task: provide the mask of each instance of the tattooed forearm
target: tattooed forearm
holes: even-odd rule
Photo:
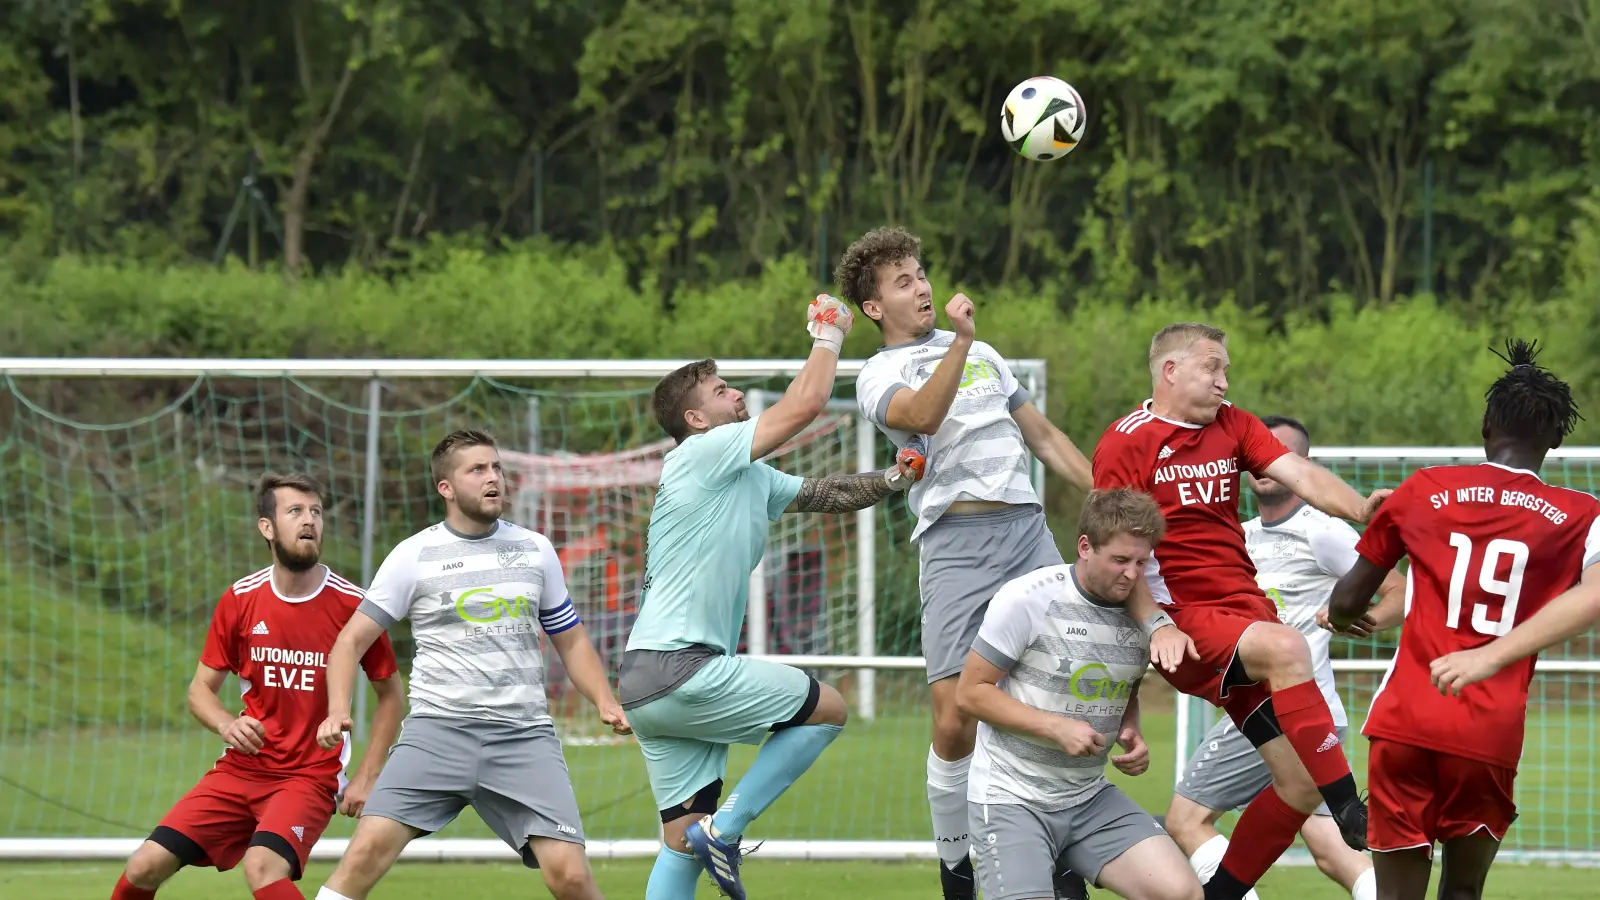
[[[788,508],[789,512],[809,512],[840,513],[856,511],[873,505],[892,493],[883,471],[814,478],[805,478],[798,494]]]

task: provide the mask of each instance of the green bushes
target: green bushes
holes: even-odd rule
[[[772,262],[758,278],[678,291],[664,307],[651,285],[635,286],[617,257],[604,249],[568,250],[535,246],[495,255],[450,250],[436,264],[390,279],[355,270],[302,281],[237,268],[155,267],[64,257],[31,279],[0,268],[0,296],[7,297],[9,327],[0,334],[0,352],[9,355],[430,358],[802,358],[810,345],[802,327],[804,305],[817,290],[807,261],[792,256]],[[1229,304],[1207,309],[1183,299],[1152,299],[1129,306],[1056,284],[972,292],[979,305],[979,336],[1011,357],[1038,357],[1049,362],[1048,412],[1085,443],[1149,391],[1144,355],[1152,332],[1167,322],[1202,318],[1230,330],[1233,398],[1249,409],[1287,411],[1309,422],[1319,443],[1384,444],[1472,443],[1484,391],[1502,365],[1486,349],[1510,334],[1539,338],[1548,348],[1544,359],[1586,399],[1600,384],[1595,363],[1600,263],[1574,258],[1566,296],[1510,303],[1498,313],[1467,313],[1424,296],[1364,307],[1339,296],[1326,300],[1323,313],[1292,315],[1282,329],[1272,330],[1249,311]],[[862,316],[846,345],[846,356],[865,357],[878,345],[875,327]],[[1576,442],[1600,440],[1595,421],[1583,422]],[[940,283],[935,288],[939,305],[961,285]],[[1578,253],[1600,244],[1586,231],[1579,235]]]

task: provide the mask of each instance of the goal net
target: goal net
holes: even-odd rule
[[[573,598],[613,678],[637,607],[648,520],[662,459],[669,450],[650,410],[650,388],[672,363],[289,362],[0,361],[0,794],[0,857],[123,858],[222,751],[221,742],[189,719],[183,699],[211,610],[224,587],[267,563],[253,523],[251,485],[264,469],[309,471],[330,488],[324,562],[363,584],[395,543],[443,516],[427,472],[433,443],[456,427],[486,428],[499,439],[512,490],[513,519],[548,534],[559,550]],[[933,858],[923,781],[930,727],[920,650],[916,559],[904,497],[898,495],[870,510],[845,516],[789,515],[774,525],[762,564],[754,574],[742,652],[793,662],[840,689],[850,704],[852,721],[819,764],[759,822],[764,856],[795,858]],[[1600,840],[1592,778],[1595,718],[1588,704],[1595,653],[1587,640],[1552,656],[1559,668],[1539,675],[1519,793],[1522,814],[1506,850],[1576,859]],[[654,855],[659,827],[638,747],[601,726],[550,655],[552,697],[592,854]],[[818,421],[768,460],[801,476],[849,472],[887,465],[890,446],[855,414],[851,379],[860,363],[841,362],[837,400]],[[1147,810],[1164,812],[1178,759],[1203,734],[1210,712],[1179,702],[1153,677],[1146,683],[1146,729],[1155,759],[1150,776],[1118,780]],[[470,810],[441,833],[412,845],[410,858],[512,858]],[[1376,448],[1325,461],[1363,489],[1394,483],[1419,462],[1413,450]],[[1340,680],[1353,714],[1364,709],[1394,636],[1351,646]],[[799,362],[725,362],[723,374],[748,393],[753,412],[778,397]],[[1585,490],[1596,488],[1593,457],[1573,449],[1546,465],[1549,479]],[[338,857],[353,823],[337,817],[315,855]],[[1044,396],[1042,365],[1020,360],[1013,367],[1037,401]],[[412,645],[404,622],[391,633],[407,672]],[[751,763],[755,747],[733,749],[729,783]],[[1070,547],[1073,522],[1053,521],[1059,542]],[[230,680],[223,697],[236,709],[238,686]],[[1350,742],[1360,772],[1363,741]]]

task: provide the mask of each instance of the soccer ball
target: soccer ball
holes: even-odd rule
[[[1001,133],[1010,146],[1022,156],[1041,161],[1057,159],[1072,151],[1081,139],[1086,123],[1086,109],[1078,92],[1067,82],[1051,76],[1036,76],[1019,83],[1007,96],[1001,114]]]

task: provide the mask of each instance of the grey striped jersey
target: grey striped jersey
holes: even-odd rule
[[[1072,757],[1056,744],[1031,736],[999,730],[980,720],[968,777],[968,801],[984,804],[1018,804],[1049,813],[1082,804],[1109,783],[1103,774],[1130,699],[1135,693],[1149,661],[1149,641],[1122,606],[1099,602],[1080,589],[1071,564],[1043,567],[1004,585],[991,601],[972,649],[1007,674],[997,683],[1000,690],[1024,704],[1050,714],[1086,722],[1107,737],[1105,750],[1091,757]]]
[[[409,616],[416,649],[410,679],[410,714],[491,720],[523,724],[550,720],[539,631],[552,635],[579,625],[555,549],[545,536],[502,520],[490,534],[469,538],[440,522],[398,544],[383,562],[358,609],[388,628]]]
[[[999,353],[985,342],[975,341],[968,353],[960,385],[942,426],[929,438],[925,476],[910,489],[908,501],[918,520],[910,539],[915,542],[954,502],[966,500],[995,501],[1019,505],[1040,503],[1029,475],[1029,458],[1023,436],[1011,413],[1029,398]],[[857,379],[857,399],[861,412],[900,448],[916,435],[887,427],[886,416],[890,401],[901,388],[922,389],[954,340],[954,332],[935,330],[917,341],[881,349],[865,363]]]

